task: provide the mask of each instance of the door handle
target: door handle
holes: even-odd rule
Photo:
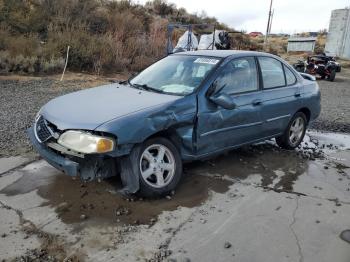
[[[252,106],[258,106],[262,104],[262,100],[258,99],[254,100],[253,100],[252,104],[254,105]]]
[[[297,92],[293,95],[296,97],[300,97],[301,95],[301,93]]]

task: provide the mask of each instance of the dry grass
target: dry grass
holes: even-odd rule
[[[144,6],[128,0],[108,1],[93,0],[79,1],[73,0],[51,1],[28,1],[24,0],[12,1],[0,0],[0,74],[15,73],[37,74],[44,73],[55,73],[61,71],[63,67],[67,46],[71,46],[68,64],[68,70],[84,72],[92,72],[96,74],[129,71],[139,71],[165,55],[166,39],[166,27],[169,22],[194,23],[217,23],[218,28],[225,28],[225,25],[221,24],[214,18],[189,14],[182,8],[178,8],[164,0],[156,0],[150,1]]]

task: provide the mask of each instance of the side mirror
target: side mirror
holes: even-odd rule
[[[224,93],[217,93],[217,94],[210,96],[209,99],[214,103],[226,109],[227,109],[231,110],[236,108],[236,104],[234,103],[232,99],[228,94]]]

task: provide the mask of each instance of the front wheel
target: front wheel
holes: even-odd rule
[[[181,179],[182,173],[182,161],[179,152],[173,143],[167,139],[162,137],[158,137],[147,140],[136,149],[139,154],[131,154],[132,158],[132,165],[138,165],[133,167],[139,177],[140,189],[138,193],[139,195],[147,197],[153,197],[165,195],[175,189]]]
[[[305,135],[307,124],[307,120],[305,114],[301,112],[297,112],[293,117],[289,123],[283,135],[278,137],[276,137],[276,141],[279,146],[285,149],[292,150],[290,149],[295,149],[302,141]]]

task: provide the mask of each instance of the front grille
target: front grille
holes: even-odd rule
[[[37,119],[37,120],[35,124],[35,131],[37,138],[40,142],[44,142],[48,140],[48,139],[52,137],[52,133],[50,131],[48,127],[45,119],[41,116]]]

